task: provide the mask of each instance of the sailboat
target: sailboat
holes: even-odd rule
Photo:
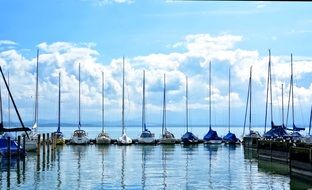
[[[219,137],[216,131],[212,130],[211,123],[211,62],[209,62],[209,130],[206,135],[205,135],[203,139],[205,144],[218,144],[222,143],[222,138]]]
[[[123,56],[123,72],[122,89],[122,134],[117,140],[117,144],[122,145],[128,145],[132,144],[132,139],[126,135],[125,131],[124,116],[124,107],[125,109],[124,100],[124,94],[125,83],[124,74],[125,76],[124,62],[125,60]]]
[[[111,139],[108,134],[108,133],[105,132],[104,127],[104,72],[102,72],[102,129],[101,133],[97,136],[96,140],[96,144],[109,144],[111,143]]]
[[[230,132],[230,115],[231,117],[230,112],[230,106],[231,98],[230,100],[231,88],[231,68],[229,68],[229,102],[228,119],[228,128],[229,130],[227,135],[223,137],[223,141],[227,144],[239,144],[240,142],[240,141],[236,136],[235,134]]]
[[[61,106],[60,108],[61,100],[61,75],[59,72],[59,87],[58,102],[58,127],[56,132],[54,132],[54,135],[56,135],[56,143],[57,145],[61,145],[65,144],[65,141],[63,137],[63,133],[60,130],[61,124],[60,126],[60,122]]]
[[[37,56],[36,73],[36,82],[35,99],[35,107],[34,118],[34,122],[33,124],[28,138],[26,138],[25,143],[25,147],[26,151],[35,151],[37,150],[38,132],[37,133],[38,127],[38,71],[39,53],[39,48],[37,51]]]
[[[269,49],[269,60],[268,71],[267,86],[266,103],[265,122],[265,128],[263,137],[268,139],[272,139],[279,138],[289,137],[289,136],[286,131],[286,128],[284,124],[280,125],[275,125],[273,121],[273,117],[272,98],[272,86],[271,67],[271,52]],[[270,105],[271,123],[271,129],[268,131],[266,131],[267,118],[268,110],[268,104],[269,94],[270,96]]]
[[[3,134],[1,134],[0,139],[0,155],[4,156],[4,157],[8,156],[8,145],[10,142],[10,152],[11,156],[16,156],[18,153],[18,149],[20,149],[20,152],[22,156],[26,156],[23,153],[26,151],[23,151],[22,147],[18,147],[18,145],[14,139],[14,138],[10,132],[6,132]],[[1,91],[1,87],[0,90],[0,124],[3,128],[3,117],[2,102]],[[9,139],[10,136],[10,141]]]
[[[289,110],[290,104],[290,99],[291,97],[292,111],[292,129],[287,129],[293,131],[290,135],[293,140],[300,140],[302,136],[298,131],[305,130],[305,128],[301,128],[296,126],[295,124],[294,110],[294,98],[293,81],[293,57],[291,53],[291,71],[290,86],[288,104],[287,118],[286,120],[288,121]],[[287,123],[286,126],[287,128]]]
[[[145,110],[145,69],[143,72],[143,96],[142,113],[142,132],[139,139],[138,138],[138,143],[143,144],[154,144],[155,142],[155,134],[150,132],[146,127]]]
[[[9,97],[12,102],[14,108],[21,125],[21,127],[13,128],[5,128],[2,121],[1,123],[0,121],[0,134],[2,134],[6,132],[13,132],[24,131],[28,139],[29,136],[27,132],[32,130],[24,126],[24,124],[19,113],[16,105],[10,90],[7,82],[3,73],[1,66],[0,67],[0,72],[3,79],[5,85],[8,92]]]
[[[308,133],[306,137],[302,138],[302,141],[308,144],[312,144],[312,137],[311,133],[312,123],[312,105],[311,107],[310,116],[309,125],[309,129]]]
[[[244,122],[243,139],[244,145],[248,146],[252,146],[253,142],[254,142],[253,139],[257,139],[261,138],[260,133],[251,129],[251,112],[252,94],[252,65],[250,68],[250,72],[248,88],[247,98],[246,105],[245,118]],[[249,107],[249,133],[245,135],[246,119],[247,119],[248,105]]]
[[[73,135],[70,140],[70,143],[73,144],[82,145],[89,144],[90,140],[89,140],[85,131],[81,129],[81,118],[80,101],[80,62],[79,64],[79,117],[78,126],[78,130],[75,130]]]
[[[175,144],[176,139],[175,138],[173,134],[167,130],[166,123],[166,78],[164,73],[164,83],[163,100],[163,112],[162,129],[162,136],[160,140],[160,143],[163,144]]]
[[[188,131],[188,78],[186,75],[186,133],[181,137],[182,143],[186,145],[191,144],[198,144],[198,139],[199,141],[198,137],[196,137],[193,133]]]

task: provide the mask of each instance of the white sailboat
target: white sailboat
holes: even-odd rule
[[[166,78],[164,73],[164,83],[163,100],[163,112],[162,129],[162,136],[160,140],[160,143],[163,144],[175,144],[176,141],[174,135],[170,132],[167,130],[166,123]]]
[[[79,64],[79,115],[78,130],[75,130],[73,135],[70,140],[70,143],[73,144],[82,145],[89,144],[90,140],[88,139],[87,134],[84,130],[81,129],[81,119],[80,102],[80,62]]]
[[[97,136],[96,140],[96,144],[109,144],[111,143],[111,139],[108,134],[108,133],[105,132],[104,127],[104,72],[102,72],[102,129],[101,133]]]
[[[122,135],[117,139],[117,143],[120,145],[128,145],[132,144],[132,139],[126,135],[124,121],[124,93],[125,93],[124,90],[125,86],[124,88],[125,83],[124,74],[125,76],[124,62],[124,56],[123,58],[123,73],[122,90]]]
[[[57,145],[61,145],[65,144],[65,140],[64,139],[63,134],[60,129],[61,127],[60,117],[61,115],[61,75],[59,72],[59,86],[58,103],[58,127],[56,132],[53,133],[56,135],[56,143]]]
[[[37,133],[38,127],[38,70],[39,52],[39,48],[37,51],[37,56],[36,73],[36,82],[35,99],[35,105],[34,110],[35,108],[34,115],[34,122],[32,126],[31,131],[27,134],[29,135],[28,138],[25,139],[25,150],[28,151],[35,151],[37,150],[38,132]]]
[[[155,143],[155,134],[150,132],[146,127],[145,112],[145,69],[143,72],[143,96],[142,113],[142,132],[139,139],[138,138],[138,143],[143,144],[151,144]]]

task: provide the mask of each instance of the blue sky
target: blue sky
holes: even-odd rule
[[[88,0],[62,0],[32,1],[2,0],[0,4],[0,63],[6,73],[10,70],[12,90],[25,121],[32,121],[36,48],[40,49],[40,86],[39,119],[54,121],[57,115],[57,73],[62,72],[62,85],[63,93],[62,108],[63,112],[62,121],[73,123],[77,122],[78,95],[77,74],[79,61],[82,65],[82,122],[100,121],[101,79],[101,71],[105,71],[105,91],[106,121],[120,121],[121,69],[122,56],[126,55],[127,81],[127,121],[141,121],[142,70],[147,69],[147,122],[160,124],[162,103],[162,81],[163,73],[168,74],[168,123],[183,124],[185,120],[184,89],[184,73],[190,77],[190,124],[208,124],[208,62],[212,60],[213,106],[212,124],[227,125],[228,67],[232,66],[232,115],[231,122],[238,125],[243,123],[245,101],[247,92],[249,68],[252,64],[254,68],[253,111],[253,123],[259,125],[264,124],[266,77],[268,58],[268,48],[272,50],[274,89],[274,112],[276,124],[281,121],[281,83],[286,86],[284,97],[287,103],[290,66],[290,53],[294,53],[296,123],[308,125],[309,116],[312,99],[312,58],[311,54],[312,16],[312,4],[307,2],[200,2],[184,1]]]

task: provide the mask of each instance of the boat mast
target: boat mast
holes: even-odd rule
[[[292,113],[293,127],[295,126],[294,121],[294,99],[293,84],[293,57],[291,53],[291,90],[292,94],[291,92],[292,96]]]
[[[250,111],[249,111],[250,113],[249,113],[251,116],[251,106],[250,106],[251,102],[251,100],[249,104],[249,100],[251,97],[250,98],[251,94],[251,79],[252,65],[250,68],[250,73],[248,86],[247,97],[245,111],[244,123],[243,132],[243,137],[245,133],[246,123],[248,111],[248,104],[250,107]],[[249,128],[249,133],[250,131],[250,126]],[[249,119],[251,120],[251,118]],[[251,123],[251,121],[249,122]]]
[[[271,70],[271,53],[269,49],[269,80],[270,84],[269,82],[270,86],[270,99],[271,113],[271,126],[273,123],[273,109],[272,105],[273,107],[272,96],[272,85]]]
[[[60,120],[61,110],[60,105],[61,107],[60,103],[61,105],[60,101],[61,103],[61,73],[59,73],[59,92],[58,96],[59,94],[58,101],[58,126],[57,131],[59,134],[60,130]]]
[[[228,101],[229,99],[228,105],[229,103],[228,117],[229,117],[228,120],[228,128],[230,133],[230,100],[231,102],[230,98],[231,86],[231,67],[229,67],[229,97]]]
[[[270,67],[271,57],[270,48],[269,51],[269,61],[267,77],[267,85],[266,100],[266,104],[265,119],[265,125],[264,134],[266,131],[267,120],[268,106],[269,92],[270,76]]]
[[[164,84],[163,99],[163,114],[162,129],[162,133],[164,136],[164,132],[166,131],[166,84],[165,73],[164,76]]]
[[[104,131],[104,73],[102,70],[102,134]]]
[[[34,130],[37,131],[38,119],[38,69],[39,53],[39,49],[37,49],[37,57],[36,72],[36,84],[35,99],[35,119],[33,127]]]
[[[80,81],[80,62],[79,64],[79,76],[78,74],[79,80],[79,111],[78,115],[79,119],[78,126],[79,131],[81,127],[81,108],[80,105],[81,107],[80,103],[81,95],[80,96],[81,91],[81,87],[80,84],[81,86]]]
[[[188,133],[188,78],[186,75],[186,127]]]
[[[250,71],[249,86],[249,97],[250,95],[249,100],[249,133],[251,133],[251,119],[252,119],[251,115],[252,115],[251,109],[252,105],[251,107],[252,101],[252,66],[250,67]]]
[[[283,92],[284,87],[283,89],[283,83],[281,89],[282,87],[282,95],[281,93],[282,97],[282,125],[284,125],[284,100],[283,95],[284,97],[284,90]]]
[[[311,108],[310,117],[309,130],[309,135],[311,135],[310,132],[311,132],[312,122],[312,105]]]
[[[126,133],[125,132],[124,125],[124,81],[125,83],[124,78],[125,71],[124,68],[124,63],[125,59],[123,56],[123,73],[122,88],[122,134]]]
[[[142,111],[142,131],[145,131],[146,130],[145,115],[145,70],[143,70],[143,96]]]
[[[10,98],[8,93],[8,125],[10,129],[11,124],[10,113]],[[10,86],[9,77],[10,76],[8,71],[8,86]],[[1,111],[2,113],[2,110]]]
[[[209,130],[211,130],[211,60],[209,63]]]

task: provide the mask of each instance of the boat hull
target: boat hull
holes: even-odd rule
[[[138,143],[141,144],[155,144],[156,142],[155,138],[154,137],[150,137],[142,138],[141,137],[138,139]]]
[[[173,138],[161,138],[159,142],[161,144],[175,144],[176,140]]]
[[[220,140],[212,140],[204,141],[205,144],[221,144],[223,142],[222,139]]]
[[[70,139],[70,143],[72,144],[79,145],[84,145],[89,144],[90,140],[86,137],[72,137],[72,139]]]
[[[125,134],[122,135],[122,136],[118,138],[117,143],[119,145],[131,145],[132,143],[132,139]]]
[[[102,137],[97,137],[96,140],[96,144],[107,144],[105,145],[111,144],[111,139],[110,138],[101,136]]]

